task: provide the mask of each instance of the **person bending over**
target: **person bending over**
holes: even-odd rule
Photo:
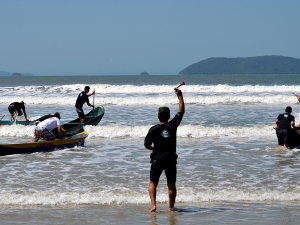
[[[146,149],[153,151],[150,156],[151,160],[150,178],[149,189],[148,189],[151,201],[152,207],[150,212],[156,212],[156,190],[161,174],[164,169],[167,180],[169,199],[169,210],[173,210],[175,202],[176,196],[176,180],[177,170],[176,166],[177,162],[176,146],[176,142],[177,128],[180,124],[182,120],[183,116],[185,112],[185,107],[183,98],[181,90],[176,88],[174,93],[178,96],[179,102],[179,112],[175,115],[173,119],[169,121],[170,117],[170,111],[168,107],[163,106],[159,108],[158,114],[159,124],[153,126],[149,129],[148,133],[145,138],[144,145]]]
[[[11,116],[11,121],[14,121],[15,120],[17,116],[22,116],[24,112],[24,116],[26,120],[27,121],[28,121],[27,116],[25,109],[25,104],[22,100],[21,102],[14,102],[9,105],[8,110],[10,112]]]
[[[45,140],[48,141],[55,140],[56,138],[56,137],[51,130],[55,129],[57,126],[60,138],[58,139],[62,139],[62,131],[66,131],[61,127],[60,119],[60,115],[58,112],[55,117],[52,117],[41,122],[36,126],[33,139],[33,142],[37,142],[41,137],[42,136],[44,136]]]

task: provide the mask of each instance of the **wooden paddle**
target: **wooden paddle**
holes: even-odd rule
[[[3,116],[0,120],[1,121],[5,116],[4,114]]]
[[[94,89],[93,102],[93,115],[92,122],[92,126],[94,126],[94,107],[95,93],[95,89]]]

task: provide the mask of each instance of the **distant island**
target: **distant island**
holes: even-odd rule
[[[17,73],[17,72],[12,74],[8,72],[4,71],[0,71],[0,76],[35,76],[31,73],[26,73],[20,74],[22,73]]]
[[[142,73],[139,74],[141,75],[148,75],[150,74],[146,72],[142,72]]]
[[[179,72],[180,75],[189,75],[212,74],[300,74],[300,59],[290,57],[278,56],[259,56],[255,57],[239,58],[235,58],[215,57],[206,59],[191,65]]]
[[[20,73],[13,73],[12,76],[22,76],[22,74]]]

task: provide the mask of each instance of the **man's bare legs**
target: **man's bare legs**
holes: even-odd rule
[[[150,189],[148,189],[151,201],[152,207],[150,211],[151,212],[155,212],[156,210],[156,188],[158,184],[158,182],[152,182],[150,179],[149,188]]]
[[[168,184],[169,194],[169,211],[173,211],[174,206],[176,197],[176,192],[177,194],[176,188],[176,184],[174,183],[170,183]]]
[[[151,201],[152,207],[150,211],[151,212],[155,212],[157,208],[156,207],[156,190],[158,183],[159,182],[154,182],[150,181],[149,186],[149,193]],[[175,204],[176,195],[177,191],[176,189],[176,185],[175,183],[171,183],[167,185],[169,186],[168,187],[169,191],[168,190],[169,196],[169,210],[172,212]]]

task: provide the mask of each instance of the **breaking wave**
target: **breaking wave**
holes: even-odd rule
[[[300,85],[280,85],[270,86],[252,85],[234,86],[223,84],[217,85],[192,85],[182,86],[181,89],[185,92],[197,93],[201,92],[216,93],[259,93],[291,93],[293,92],[298,93],[300,89]],[[0,87],[0,93],[9,93],[14,95],[18,95],[42,93],[48,93],[46,94],[55,93],[74,93],[78,94],[81,90],[82,91],[87,84],[76,84],[72,85],[63,85],[41,86],[27,86],[5,87]],[[169,85],[144,85],[140,86],[132,85],[122,85],[100,84],[93,85],[89,85],[93,91],[94,88],[97,93],[165,93],[172,92],[175,86]]]
[[[115,204],[119,205],[126,204],[149,204],[149,195],[144,191],[119,191],[107,191],[85,192],[54,192],[48,191],[24,192],[4,192],[0,193],[0,205],[66,205],[73,204],[71,205],[92,204]],[[284,190],[226,190],[205,190],[183,189],[177,190],[178,194],[175,202],[188,203],[196,203],[203,202],[224,201],[234,202],[245,201],[258,202],[269,201],[300,201],[300,192],[295,190],[288,191]],[[157,202],[166,203],[169,201],[167,194],[162,193],[157,195]]]
[[[294,96],[288,95],[257,96],[255,95],[239,96],[225,95],[220,96],[189,96],[184,98],[186,104],[206,105],[223,104],[249,104],[257,104],[261,103],[266,104],[294,104],[298,102],[298,101]],[[151,105],[178,104],[178,100],[175,96],[165,97],[155,97],[157,96],[149,97],[102,97],[98,96],[100,97],[95,98],[95,104],[98,105]],[[76,101],[77,96],[71,97],[53,97],[20,96],[16,97],[0,97],[0,104],[9,104],[16,101],[23,101],[27,104],[36,105],[36,104],[49,105],[74,105]]]
[[[269,126],[265,125],[264,126],[244,127],[206,127],[199,125],[180,125],[177,133],[178,137],[202,138],[203,137],[256,137],[265,136],[274,136],[275,132],[273,126]],[[151,126],[117,126],[109,125],[107,126],[85,126],[84,128],[90,135],[90,137],[114,138],[121,137],[132,137],[141,138],[145,137],[148,131]],[[14,125],[12,126],[0,126],[0,137],[32,137],[34,132],[35,126],[30,126]]]

